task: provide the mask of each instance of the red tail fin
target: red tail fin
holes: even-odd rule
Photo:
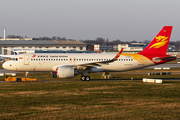
[[[169,42],[172,29],[173,26],[164,26],[162,29],[152,41],[143,51],[138,54],[160,54],[164,55],[166,54]]]

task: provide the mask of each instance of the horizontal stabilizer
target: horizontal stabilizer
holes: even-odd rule
[[[162,58],[157,57],[153,58],[154,63],[155,62],[158,62],[163,60],[164,61],[168,61],[175,60],[177,58],[175,57],[172,56],[168,57],[160,57]]]

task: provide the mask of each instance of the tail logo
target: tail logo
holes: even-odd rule
[[[150,47],[149,48],[149,49],[154,48],[159,48],[165,45],[168,41],[168,37],[163,36],[160,36],[156,37],[156,42],[158,42],[154,44]]]

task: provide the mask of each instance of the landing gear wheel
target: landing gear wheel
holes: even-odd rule
[[[86,81],[90,81],[90,77],[88,76],[86,76],[85,79]]]
[[[85,76],[81,76],[81,80],[84,81],[85,81]]]

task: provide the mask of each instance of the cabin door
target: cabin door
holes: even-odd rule
[[[29,55],[24,55],[24,65],[29,65]]]

